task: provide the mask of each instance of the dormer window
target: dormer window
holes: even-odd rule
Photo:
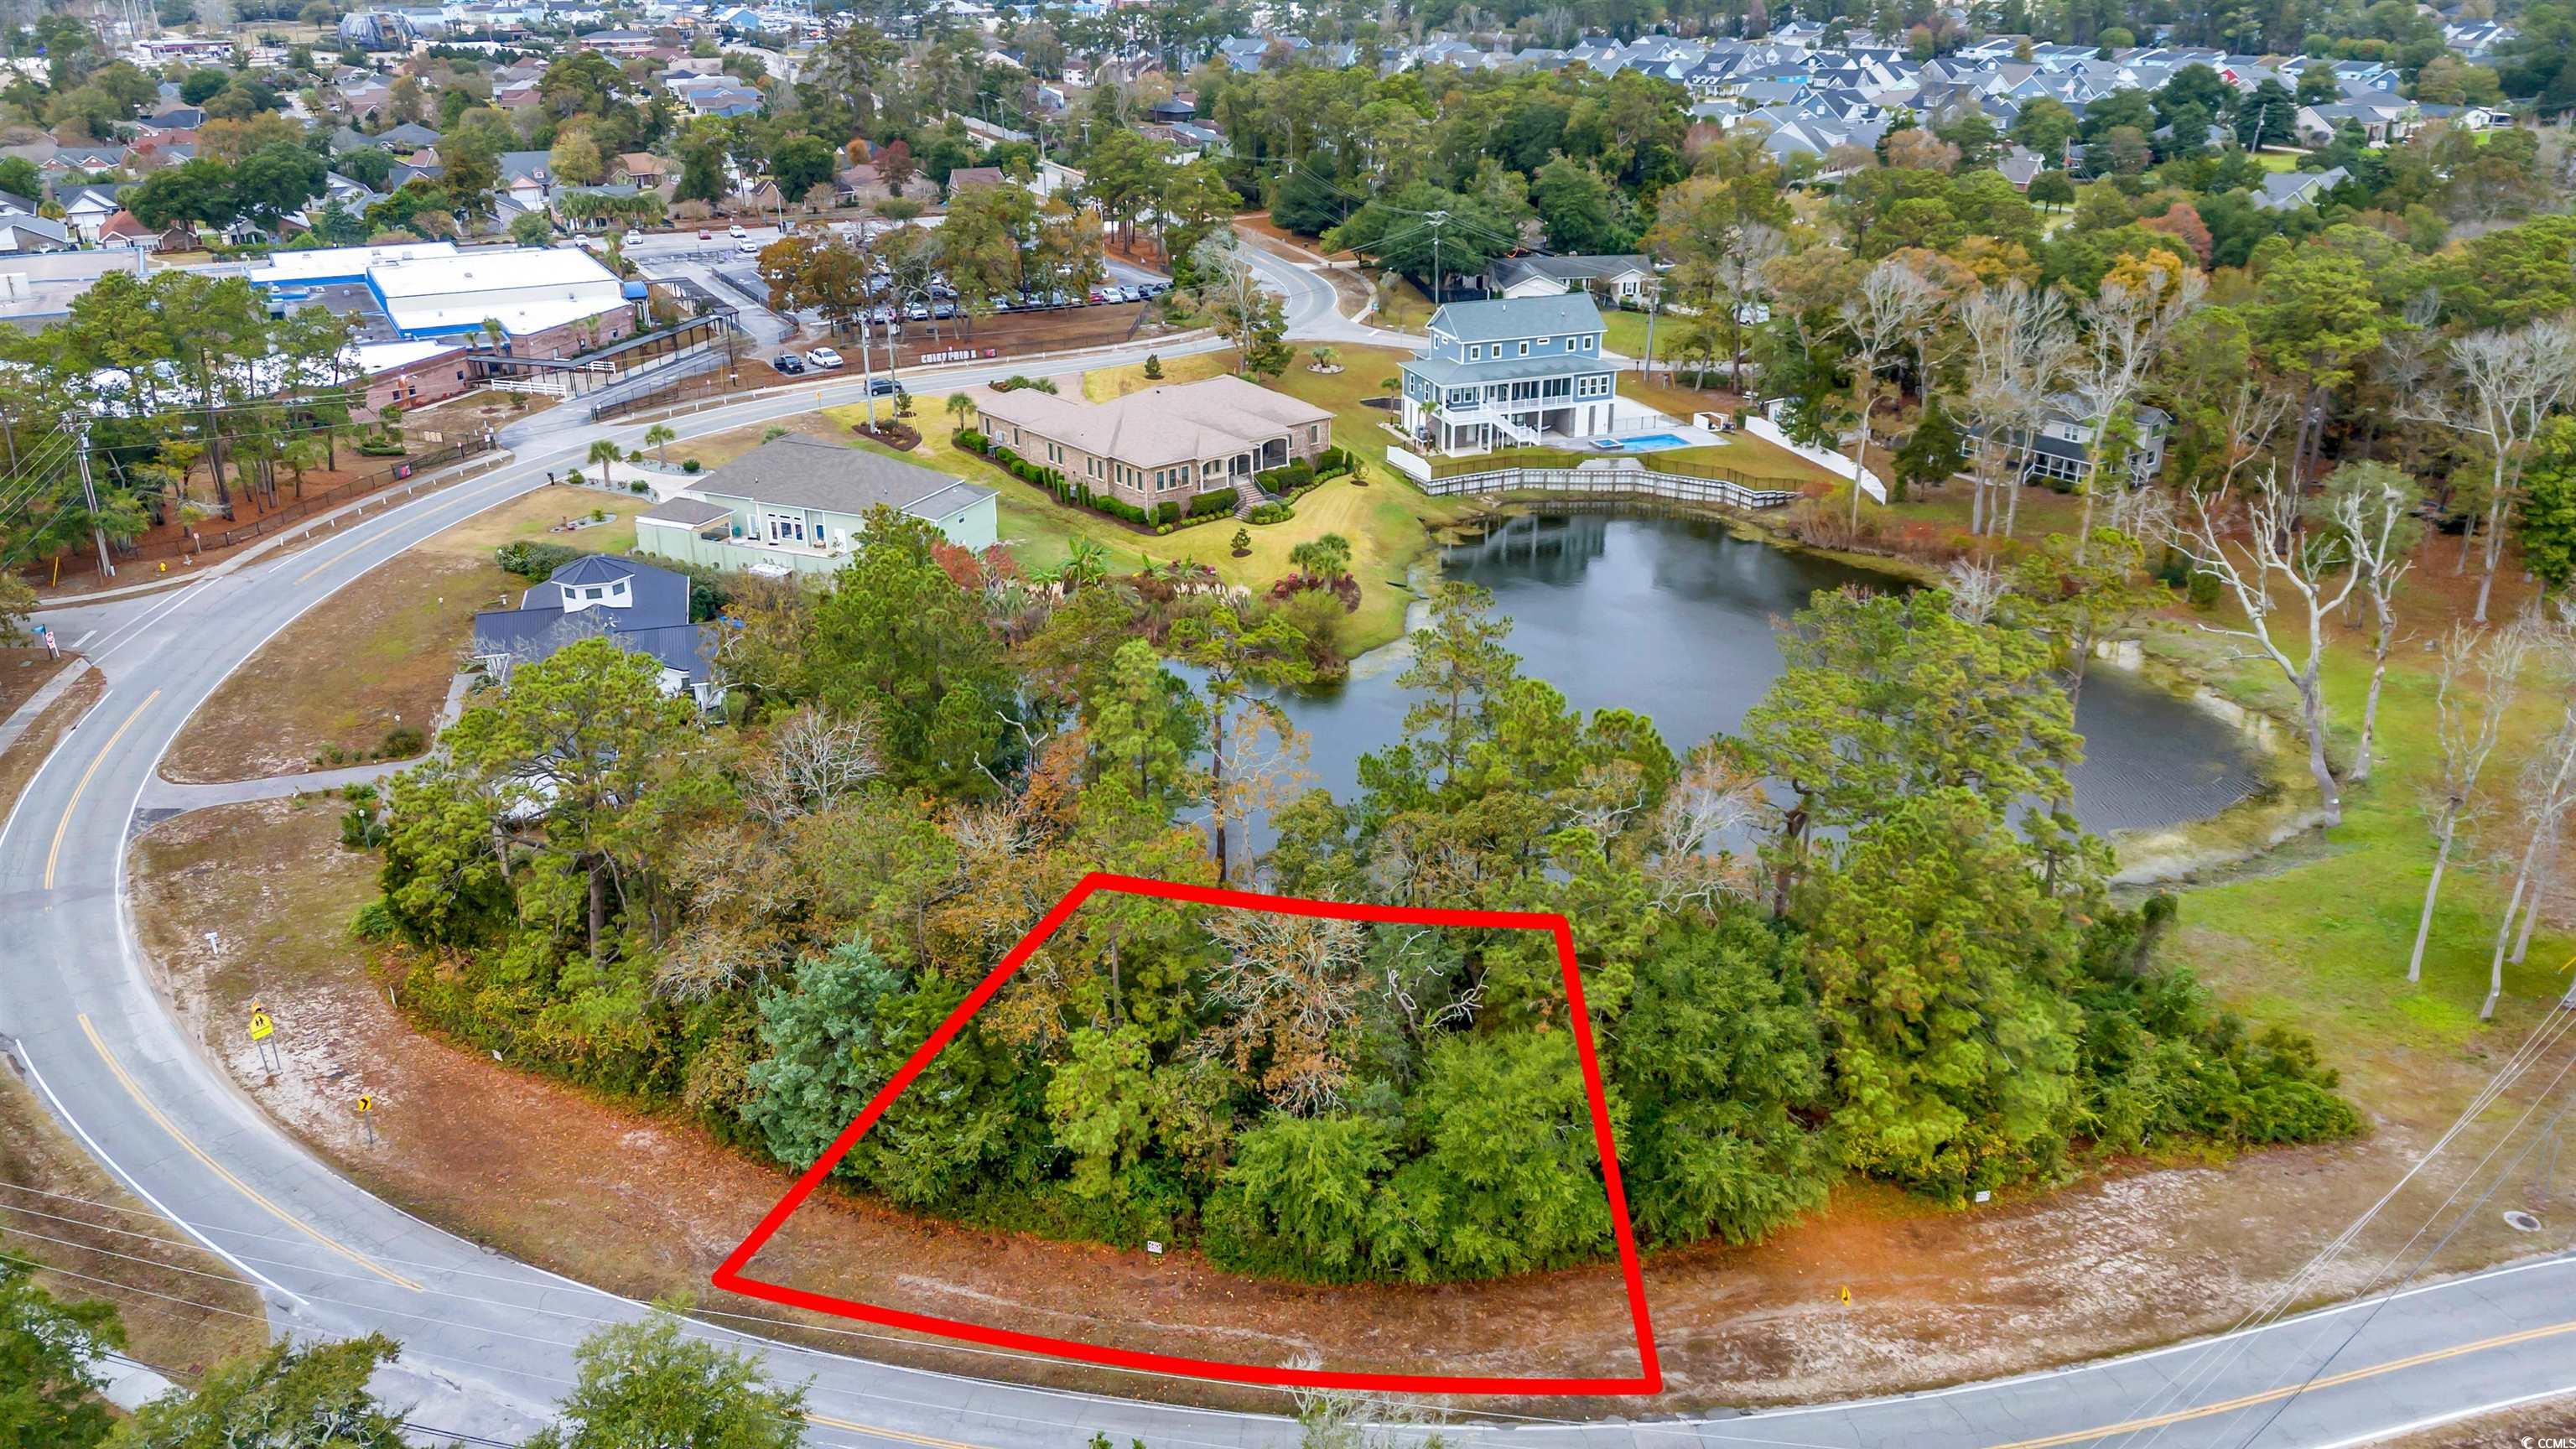
[[[1482,354],[1482,347],[1478,344],[1470,344],[1467,350],[1468,360],[1473,361],[1481,360]]]

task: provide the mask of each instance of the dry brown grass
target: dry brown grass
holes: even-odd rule
[[[300,618],[261,648],[205,702],[164,761],[163,774],[174,782],[199,783],[261,778],[356,762],[379,752],[398,725],[429,732],[470,639],[473,613],[516,598],[527,583],[501,571],[491,558],[494,547],[516,539],[547,538],[589,551],[624,553],[633,546],[633,518],[645,501],[594,490],[545,489],[476,515],[358,580]],[[551,536],[549,530],[597,507],[618,515],[610,524]]]

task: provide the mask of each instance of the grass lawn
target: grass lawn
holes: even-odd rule
[[[1425,291],[1412,281],[1398,274],[1391,288],[1380,291],[1380,306],[1366,319],[1372,324],[1400,331],[1422,332],[1436,309]]]
[[[2286,173],[2296,171],[2306,158],[2304,152],[2263,150],[2253,153],[2251,158],[2258,167],[2273,172]]]
[[[2505,1004],[2492,1027],[2475,1018],[2487,990],[2492,944],[2510,880],[2510,856],[2521,842],[2501,798],[2456,850],[2431,927],[2421,987],[2408,985],[2404,974],[2432,861],[2430,829],[2422,807],[2437,767],[2433,659],[2419,646],[2402,643],[2393,654],[2380,706],[2373,778],[2346,789],[2344,822],[2264,868],[2190,893],[2175,945],[2240,1005],[2268,1020],[2298,1023],[2318,1036],[2333,1058],[2400,1098],[2410,1092],[2416,1067],[2405,1054],[2483,1055],[2520,1029],[2535,1005],[2565,990],[2576,939],[2544,916],[2524,964],[2505,966]],[[2151,637],[2150,652],[2185,664],[2232,698],[2294,718],[2291,696],[2276,670],[2234,657],[2238,643],[2185,624]],[[2339,629],[2327,652],[2324,676],[2332,715],[2330,754],[2345,765],[2354,747],[2370,663],[2359,636]],[[2491,796],[2508,797],[2521,762],[2555,720],[2552,691],[2527,684],[2481,785]],[[2427,638],[2450,617],[2447,604],[2418,592],[2405,625],[2415,639]],[[2302,804],[2313,800],[2313,789],[2302,767],[2290,784]],[[2285,648],[2301,654],[2294,627]]]
[[[1205,563],[1230,582],[1261,591],[1290,570],[1286,558],[1292,546],[1329,532],[1343,535],[1353,546],[1353,573],[1362,585],[1362,603],[1343,642],[1352,654],[1399,638],[1410,596],[1405,581],[1413,563],[1432,545],[1428,531],[1468,510],[1467,504],[1426,496],[1384,464],[1388,436],[1374,425],[1381,414],[1361,406],[1404,354],[1384,348],[1337,348],[1343,372],[1322,375],[1309,371],[1305,354],[1269,386],[1335,412],[1334,441],[1366,460],[1369,482],[1335,479],[1301,497],[1289,522],[1247,528],[1253,542],[1247,557],[1234,558],[1229,541],[1240,525],[1227,519],[1161,535],[1138,532],[1113,519],[1068,505],[952,445],[944,412],[925,402],[923,446],[901,456],[998,490],[1001,539],[1030,567],[1056,567],[1070,556],[1075,539],[1106,549],[1114,569],[1129,570],[1171,559]],[[1086,396],[1102,397],[1143,384],[1139,368],[1097,369],[1082,380]],[[1166,381],[1216,374],[1229,366],[1223,355],[1169,359]],[[823,412],[831,434],[873,449],[878,445],[850,439],[846,428],[860,416],[854,407],[836,407]]]
[[[428,733],[463,657],[474,613],[516,598],[528,583],[498,569],[492,551],[506,541],[543,538],[587,551],[622,555],[634,547],[634,517],[646,500],[592,489],[560,487],[541,490],[462,522],[359,579],[269,641],[205,702],[164,761],[163,774],[181,783],[242,780],[358,762],[381,750],[398,725]],[[568,532],[549,531],[595,509],[613,515],[607,523]],[[340,546],[327,538],[309,552],[319,561]]]
[[[1158,379],[1145,377],[1142,363],[1091,370],[1082,376],[1083,397],[1095,402],[1107,401],[1155,386],[1197,381],[1233,372],[1235,354],[1231,351],[1185,355],[1161,360],[1163,376]]]

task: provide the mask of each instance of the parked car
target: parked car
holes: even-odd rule
[[[697,233],[697,239],[704,241],[713,239],[713,234],[711,230],[704,228],[700,228]]]
[[[806,371],[806,365],[803,359],[793,352],[785,352],[772,359],[770,364],[776,372],[786,375],[800,375]]]
[[[728,235],[732,238],[738,240],[746,238],[748,234],[744,227],[737,223],[728,227]]]
[[[623,235],[621,239],[622,245],[631,247],[640,244],[644,240],[643,235],[639,230],[630,228]]]
[[[754,257],[758,256],[761,250],[760,244],[753,240],[745,239],[736,243],[736,250],[739,255]]]
[[[817,347],[806,351],[805,360],[809,365],[819,370],[834,370],[845,366],[841,356],[836,350],[829,347]]]
[[[931,315],[929,307],[924,303],[916,301],[907,305],[904,310],[906,318],[916,321],[924,321],[929,320]]]
[[[1113,300],[1113,294],[1111,290],[1106,288],[1092,288],[1087,295],[1087,301],[1092,304],[1101,304]]]
[[[890,377],[876,377],[869,380],[869,394],[877,397],[906,395],[906,390],[898,380]]]
[[[943,300],[934,303],[931,310],[934,318],[940,320],[949,320],[959,315],[959,309],[954,302]]]

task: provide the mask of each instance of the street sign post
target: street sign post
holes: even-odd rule
[[[263,1066],[272,1073],[282,1070],[272,1040],[276,1030],[274,1020],[261,1003],[253,1002],[250,1008],[248,1027],[248,1037],[254,1044]]]

